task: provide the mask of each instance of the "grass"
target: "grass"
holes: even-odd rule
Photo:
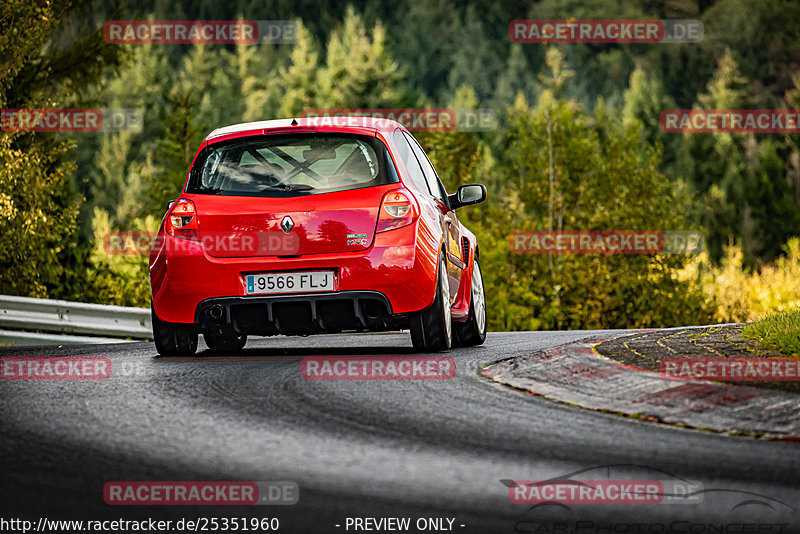
[[[764,346],[778,350],[784,354],[800,357],[800,311],[794,311],[768,316],[744,327],[741,334],[743,338],[753,340]]]

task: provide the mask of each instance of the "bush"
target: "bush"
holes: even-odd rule
[[[771,313],[780,313],[800,309],[800,238],[791,238],[783,247],[784,255],[777,258],[774,262],[753,270],[746,269],[743,265],[744,254],[740,246],[734,244],[727,246],[720,266],[711,265],[706,255],[700,255],[689,265],[683,274],[689,278],[699,278],[709,301],[714,304],[714,320],[721,322],[748,322],[762,318]]]

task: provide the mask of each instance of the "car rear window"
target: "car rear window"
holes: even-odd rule
[[[203,151],[192,169],[192,175],[187,189],[187,193],[256,196],[290,196],[315,194],[361,188],[398,182],[398,177],[385,146],[375,137],[335,134],[303,134],[299,135],[276,135],[253,138],[212,145]]]

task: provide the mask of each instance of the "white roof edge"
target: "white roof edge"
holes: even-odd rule
[[[291,127],[291,123],[295,118],[279,119],[256,121],[235,124],[214,129],[204,138],[207,140],[224,135],[245,131],[252,130],[285,127]],[[394,122],[389,119],[385,119],[376,117],[363,116],[364,119],[374,119],[371,123],[366,123],[362,125],[353,125],[363,128],[370,128],[378,130],[377,123],[381,121]],[[300,122],[307,120],[307,118],[297,117]],[[315,119],[323,119],[326,117],[319,117]]]

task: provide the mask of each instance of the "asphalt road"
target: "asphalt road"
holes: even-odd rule
[[[277,517],[281,532],[367,532],[348,527],[348,518],[408,517],[414,533],[419,518],[450,518],[454,532],[726,532],[800,532],[800,445],[694,431],[585,410],[497,386],[478,374],[482,364],[583,338],[599,332],[491,333],[483,347],[450,351],[457,363],[457,375],[449,380],[409,381],[308,381],[299,376],[303,356],[328,355],[411,355],[409,336],[392,334],[252,340],[241,356],[225,357],[159,358],[150,343],[0,349],[0,356],[108,356],[114,365],[111,379],[100,381],[1,381],[0,386],[1,518],[80,518]],[[208,507],[192,506],[108,506],[102,496],[107,481],[151,481],[293,481],[300,487],[299,503],[289,506]],[[553,478],[688,481],[698,492],[690,502],[607,504],[546,503],[537,505],[512,503],[503,480],[544,480]]]

